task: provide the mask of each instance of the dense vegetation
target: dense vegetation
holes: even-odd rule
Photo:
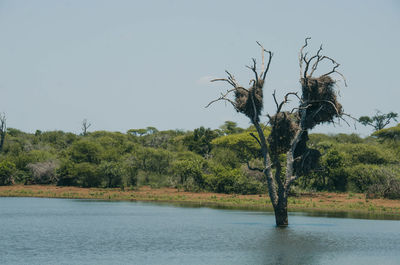
[[[159,131],[155,128],[133,129],[126,133],[99,131],[92,132],[81,135],[59,131],[42,132],[37,130],[35,134],[25,133],[9,127],[0,156],[0,185],[10,185],[15,183],[30,184],[53,184],[64,186],[133,188],[139,185],[149,185],[155,187],[168,186],[193,191],[208,191],[224,193],[258,194],[266,192],[262,173],[255,168],[261,163],[259,147],[250,133],[255,131],[252,127],[246,129],[238,128],[234,122],[226,122],[219,130],[213,130],[202,127],[186,132],[177,130]],[[390,128],[381,130],[366,138],[361,138],[355,134],[340,134],[336,135],[310,134],[310,146],[320,151],[322,155],[318,169],[307,177],[299,179],[294,187],[293,192],[304,190],[313,191],[341,191],[362,192],[370,196],[393,198],[400,198],[400,125]],[[271,129],[265,126],[264,130],[267,136]]]

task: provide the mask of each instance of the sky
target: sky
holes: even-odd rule
[[[264,88],[264,114],[273,114],[276,108],[271,95],[275,89],[278,97],[282,98],[288,91],[300,91],[298,53],[306,37],[311,37],[309,52],[313,53],[323,43],[323,53],[340,63],[340,71],[346,76],[348,87],[338,78],[339,99],[345,112],[355,117],[374,114],[376,110],[400,112],[400,83],[397,79],[400,75],[400,1],[394,0],[285,1],[183,0],[114,1],[90,0],[75,1],[59,0],[0,0],[0,112],[5,112],[8,126],[28,132],[55,130],[61,130],[80,133],[83,118],[92,124],[89,130],[127,131],[132,128],[156,127],[160,130],[175,129],[192,130],[201,126],[217,128],[227,120],[236,121],[241,128],[251,125],[244,115],[235,112],[232,107],[219,101],[208,108],[204,107],[228,88],[227,84],[209,82],[212,78],[225,77],[225,70],[232,72],[240,83],[246,86],[253,75],[245,66],[251,64],[251,57],[260,61],[261,53],[256,41],[261,42],[266,49],[273,51],[274,55]],[[349,121],[351,127],[345,124],[320,126],[312,131],[326,133],[357,133],[366,137],[372,130]],[[325,71],[321,65],[321,74]]]

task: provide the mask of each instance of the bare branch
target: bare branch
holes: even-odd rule
[[[279,113],[281,110],[284,104],[288,103],[289,102],[289,98],[287,98],[291,95],[294,95],[299,98],[298,94],[296,93],[298,92],[291,92],[287,93],[284,97],[284,100],[280,103],[277,109],[277,113]],[[275,95],[274,98],[275,100]],[[276,100],[275,101],[276,103]]]
[[[5,137],[7,132],[6,115],[4,113],[0,113],[0,153],[4,144]]]
[[[249,134],[257,141],[260,146],[262,146],[262,144],[258,138],[252,133]]]
[[[276,105],[277,109],[279,109],[279,105],[276,98],[276,90],[274,90],[273,95],[272,93],[274,101]]]
[[[248,161],[246,161],[247,166],[249,170],[258,171],[263,173],[265,169],[255,168],[257,167],[251,167]]]
[[[227,97],[230,93],[237,90],[236,88],[234,89],[227,90],[227,92],[225,94],[221,93],[221,96],[218,98],[214,100],[213,100],[206,105],[205,108],[207,108],[214,103],[218,101],[219,101],[223,100],[228,102],[232,104],[236,111],[237,109],[236,103],[228,98]]]
[[[303,53],[304,48],[308,46],[308,40],[312,39],[310,38],[312,37],[308,37],[305,39],[305,43],[301,48],[299,54],[299,61],[300,73],[300,77],[303,73],[303,62],[307,54],[305,56]]]
[[[256,70],[256,59],[252,58],[253,64],[253,66],[249,67],[251,66],[245,66],[250,69],[254,72],[255,76],[255,81],[257,85],[259,81],[259,79],[258,74]]]
[[[263,51],[268,52],[269,56],[269,57],[266,69],[265,70],[262,74],[261,72],[262,80],[265,81],[265,80],[267,72],[268,73],[272,59],[273,55],[274,54],[270,51],[265,50]]]
[[[260,44],[257,40],[256,42],[261,48],[262,63],[261,70],[261,77],[264,71],[264,65],[265,67],[264,62],[264,58],[265,60],[264,56],[264,52],[265,50],[262,44]]]

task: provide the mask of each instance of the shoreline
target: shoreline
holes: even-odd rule
[[[199,192],[200,193],[182,191],[174,188],[152,188],[145,186],[133,190],[127,189],[123,190],[116,188],[87,188],[44,185],[14,185],[10,186],[0,186],[0,197],[27,197],[50,198],[79,199],[87,199],[111,201],[131,201],[165,203],[181,206],[194,207],[226,208],[246,210],[273,211],[269,198],[266,194],[258,195],[220,194],[221,193]],[[298,197],[288,197],[288,208],[289,212],[298,212],[327,214],[331,216],[346,217],[380,219],[395,219],[400,220],[400,200],[378,199],[366,199],[365,194],[316,192],[299,195]]]

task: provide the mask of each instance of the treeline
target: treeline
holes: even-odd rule
[[[201,127],[192,131],[183,131],[177,130],[159,131],[153,127],[130,130],[126,133],[101,131],[89,132],[82,135],[58,131],[27,133],[12,128],[8,129],[0,156],[0,185],[25,184],[54,184],[64,186],[133,188],[142,185],[176,187],[191,191],[209,191],[223,193],[258,194],[266,192],[264,174],[256,169],[261,166],[260,152],[257,143],[250,133],[255,131],[252,127],[245,129],[237,127],[235,123],[229,121],[216,130]],[[400,125],[378,131],[369,137],[361,138],[355,134],[348,135],[344,134],[333,135],[317,134],[310,134],[309,146],[318,149],[322,155],[318,169],[308,176],[300,178],[294,186],[294,191],[339,191],[362,192],[372,196],[392,198],[400,198]],[[265,133],[269,133],[269,127],[264,127]]]

